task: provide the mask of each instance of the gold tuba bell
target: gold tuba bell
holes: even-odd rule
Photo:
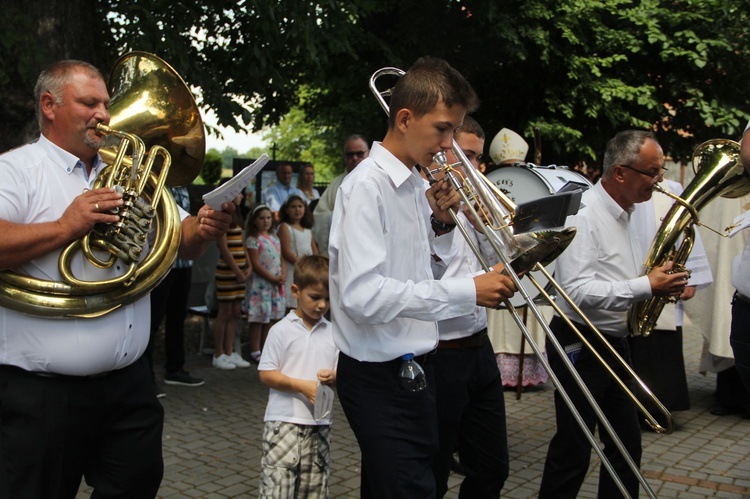
[[[672,272],[682,272],[686,270],[685,265],[692,249],[695,236],[694,226],[698,223],[698,212],[716,197],[737,198],[750,192],[750,180],[742,165],[740,158],[740,143],[727,139],[713,139],[700,144],[694,151],[692,159],[693,169],[696,175],[680,196],[670,193],[655,183],[655,189],[676,201],[665,216],[648,252],[643,268],[643,276],[656,267],[662,266],[668,261],[674,262]],[[651,333],[666,303],[676,301],[674,297],[658,296],[632,305],[628,313],[628,325],[632,336],[646,336]],[[679,248],[676,246],[683,236]]]
[[[97,224],[87,235],[64,248],[59,259],[61,282],[38,279],[9,270],[0,272],[0,305],[32,315],[54,317],[98,317],[141,298],[157,286],[169,271],[176,257],[180,242],[181,226],[178,208],[170,192],[163,187],[187,184],[195,178],[202,167],[205,153],[205,137],[202,119],[192,94],[180,76],[162,59],[146,52],[131,52],[117,59],[109,79],[109,89],[112,96],[109,126],[99,124],[96,131],[107,138],[107,145],[99,152],[106,165],[97,178],[93,188],[112,187],[123,193],[123,205],[117,210],[120,220],[113,224]],[[79,250],[92,265],[107,269],[119,261],[126,270],[118,277],[101,281],[82,281],[71,270],[71,260]]]

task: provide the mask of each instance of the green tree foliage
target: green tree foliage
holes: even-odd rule
[[[252,147],[241,157],[256,159],[258,158],[264,153],[268,154],[268,152],[265,148],[257,147]]]
[[[222,157],[215,149],[211,149],[206,154],[203,167],[200,174],[201,178],[206,185],[216,185],[222,176]]]
[[[167,60],[192,84],[201,88],[202,103],[214,109],[221,124],[238,128],[247,124],[257,131],[265,124],[277,123],[295,103],[297,89],[309,80],[309,75],[324,68],[335,54],[351,51],[348,41],[358,31],[350,21],[358,15],[357,1],[300,2],[296,0],[256,0],[252,1],[216,0],[209,2],[175,2],[164,0],[100,0],[102,12],[114,12],[109,17],[113,38],[110,42],[121,51],[138,49],[153,52]]]
[[[295,107],[282,119],[278,125],[266,129],[262,135],[265,142],[275,147],[275,154],[277,160],[302,161],[312,163],[315,169],[316,181],[330,181],[344,169],[340,151],[342,147],[337,141],[334,127],[323,124],[317,125],[308,121],[304,113],[299,107]]]
[[[0,89],[3,97],[0,101],[0,152],[37,138],[39,131],[35,115],[33,89],[40,70],[52,61],[68,58],[87,60],[98,67],[105,67],[106,61],[114,61],[114,56],[98,42],[104,38],[108,38],[105,20],[97,8],[96,0],[69,0],[62,2],[3,0],[0,18]]]
[[[297,106],[304,114],[305,127],[326,139],[320,142],[334,151],[346,135],[356,132],[377,140],[385,133],[385,116],[366,86],[372,72],[385,65],[406,68],[421,55],[445,57],[473,83],[483,103],[476,116],[491,138],[502,127],[514,128],[530,139],[534,126],[542,130],[545,163],[573,164],[583,160],[598,161],[606,140],[619,130],[632,127],[655,129],[667,152],[679,159],[687,157],[696,143],[714,137],[738,138],[750,108],[750,60],[746,34],[750,21],[750,2],[746,0],[455,0],[329,0],[324,2],[289,0],[214,0],[210,2],[175,2],[164,0],[74,0],[52,3],[45,13],[14,0],[5,7],[0,38],[0,54],[3,58],[0,86],[13,104],[12,118],[32,120],[29,75],[36,75],[42,62],[63,56],[83,58],[100,64],[130,50],[147,50],[169,61],[191,86],[200,90],[200,102],[215,111],[221,125],[258,130],[277,123]],[[326,153],[311,142],[296,151],[314,156],[310,161],[324,166]],[[23,128],[16,120],[2,139],[18,145]],[[62,39],[45,35],[51,26],[70,33]],[[331,153],[329,163],[335,165],[337,156]],[[29,89],[19,97],[18,88]]]
[[[220,155],[222,162],[222,168],[226,170],[232,171],[233,165],[233,159],[241,157],[237,150],[232,147],[225,147],[224,151],[221,151]]]
[[[417,57],[427,54],[446,58],[472,81],[483,103],[476,115],[491,139],[502,126],[515,129],[530,139],[535,125],[542,131],[546,163],[573,164],[583,160],[599,160],[606,140],[619,130],[630,128],[654,128],[666,151],[678,159],[686,158],[698,142],[715,137],[738,138],[750,111],[750,94],[746,90],[750,67],[750,49],[743,35],[749,25],[750,6],[746,0],[702,0],[664,1],[518,0],[491,2],[480,0],[430,2],[404,0],[379,2],[378,10],[358,19],[365,33],[352,42],[359,58],[353,62],[343,54],[336,63],[350,71],[328,71],[318,99],[309,99],[308,114],[329,123],[379,112],[356,91],[375,68],[392,65],[406,69]],[[378,137],[378,130],[368,129],[364,132]]]

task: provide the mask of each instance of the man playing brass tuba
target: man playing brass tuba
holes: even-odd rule
[[[663,152],[652,133],[632,130],[619,133],[608,142],[603,162],[603,180],[584,193],[580,213],[568,218],[566,225],[577,227],[577,235],[568,248],[558,257],[556,271],[559,283],[624,360],[629,361],[627,310],[632,303],[657,295],[674,295],[682,293],[687,283],[687,272],[668,274],[672,263],[656,268],[648,275],[639,277],[642,256],[631,227],[630,216],[636,204],[651,199],[654,184],[662,179]],[[561,318],[556,316],[549,326],[636,464],[641,462],[641,435],[635,404],[616,383],[599,360],[586,348],[581,348],[581,340]],[[557,431],[549,445],[539,498],[576,498],[589,466],[591,446],[571,412],[556,391],[555,398]],[[589,428],[593,431],[598,420],[555,349],[549,351],[550,364]],[[639,482],[606,432],[600,432],[604,445],[604,453],[632,497],[638,497]],[[609,473],[602,466],[597,497],[617,497],[621,495]],[[613,362],[613,356],[607,352],[603,357],[621,379],[628,379],[625,368]],[[588,328],[577,323],[577,327],[594,346],[599,342]],[[564,302],[559,306],[568,316],[573,317],[569,306]]]
[[[102,497],[156,497],[163,471],[161,444],[163,415],[146,360],[142,357],[149,340],[149,296],[145,296],[94,319],[50,319],[0,307],[0,433],[0,497],[75,498],[83,475]],[[0,268],[35,277],[60,281],[58,259],[61,249],[89,232],[96,223],[115,223],[119,218],[108,211],[123,204],[122,196],[111,188],[90,189],[104,167],[98,151],[104,141],[95,131],[96,124],[109,122],[110,97],[101,73],[88,63],[68,60],[54,63],[41,72],[34,92],[41,135],[37,141],[0,155],[0,232]],[[222,213],[203,206],[195,218],[182,211],[180,257],[194,258],[228,229],[232,207],[230,203]],[[71,264],[74,272],[88,279],[108,279],[124,274],[126,267],[119,262],[107,269],[96,268],[78,253]]]

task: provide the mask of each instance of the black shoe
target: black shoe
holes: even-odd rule
[[[204,380],[192,376],[187,372],[183,370],[178,371],[173,373],[165,372],[164,380],[166,384],[172,385],[191,386],[195,387],[200,386],[204,384]]]
[[[719,404],[715,404],[709,407],[709,412],[714,415],[723,416],[742,413],[742,408],[739,406],[728,406]]]
[[[462,465],[459,460],[458,455],[454,453],[451,460],[451,470],[455,473],[460,475],[465,476],[465,471]]]

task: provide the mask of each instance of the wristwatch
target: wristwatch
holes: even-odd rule
[[[446,223],[436,219],[432,213],[430,219],[432,228],[435,233],[439,235],[452,231],[456,225],[453,223]]]

